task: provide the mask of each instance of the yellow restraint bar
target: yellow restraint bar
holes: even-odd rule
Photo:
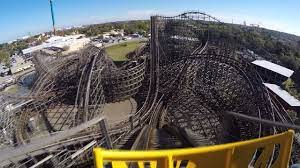
[[[275,135],[251,140],[227,144],[204,147],[180,149],[145,151],[133,151],[111,150],[104,150],[100,148],[94,148],[94,157],[96,168],[101,168],[108,164],[111,164],[113,168],[128,168],[129,164],[141,168],[183,168],[181,167],[190,168],[245,168],[250,167],[259,168],[257,167],[265,168],[270,162],[273,168],[286,168],[288,165],[291,153],[291,149],[294,133],[292,130]]]

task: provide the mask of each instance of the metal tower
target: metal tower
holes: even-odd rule
[[[54,35],[56,31],[55,28],[55,20],[54,15],[53,4],[52,0],[49,0],[50,4],[51,12],[52,21],[53,31]]]

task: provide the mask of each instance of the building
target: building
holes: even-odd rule
[[[91,43],[95,46],[100,48],[103,47],[103,43],[98,41],[94,41]]]
[[[50,38],[40,45],[35,46],[22,50],[22,53],[25,55],[29,54],[36,51],[42,50],[42,49],[54,47],[64,49],[66,54],[67,53],[77,51],[90,42],[90,38],[86,38],[85,35],[81,34],[77,34],[79,35],[63,36],[54,36]]]
[[[8,69],[5,65],[1,64],[0,65],[0,76],[3,77],[9,74],[9,67]]]
[[[132,34],[131,33],[130,37],[135,38],[141,38],[142,36],[140,34],[136,33]]]
[[[124,35],[124,30],[122,29],[120,30],[111,30],[110,32],[111,36],[118,37],[123,37]]]
[[[12,76],[7,76],[3,77],[0,77],[0,90],[3,90],[4,89],[8,86],[14,83],[15,82],[15,78]]]
[[[280,85],[289,78],[293,75],[294,71],[279,65],[273,63],[265,60],[256,60],[251,63],[254,64],[257,71],[260,75],[262,78],[264,82],[278,84],[276,85]]]
[[[124,37],[124,30],[122,29],[120,30],[112,30],[108,32],[104,32],[100,37],[103,39],[107,39],[113,37]]]
[[[53,47],[46,47],[48,48],[43,48],[45,49],[40,50],[41,52],[46,54],[49,55],[54,55],[60,53],[61,53],[65,50],[63,48]]]
[[[22,40],[25,40],[31,37],[28,35],[26,36],[21,37]]]
[[[33,68],[33,63],[31,61],[27,61],[23,58],[22,57],[17,55],[13,55],[11,59],[11,67],[10,69],[12,74],[15,74],[31,68],[32,66]]]

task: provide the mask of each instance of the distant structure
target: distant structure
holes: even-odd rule
[[[110,37],[114,37],[118,36],[119,37],[123,37],[124,35],[124,30],[122,29],[120,30],[111,30],[107,32],[104,32],[100,37],[100,38],[105,39],[109,39]]]
[[[23,71],[30,69],[32,66],[33,68],[33,65],[31,61],[28,61],[24,60],[24,58],[20,56],[17,55],[13,55],[11,59],[12,59],[11,63],[12,67],[11,68],[10,67],[11,71],[12,74],[16,74]]]
[[[22,51],[23,54],[26,55],[36,51],[43,50],[45,49],[49,51],[50,50],[55,50],[60,49],[66,53],[76,51],[82,48],[82,47],[90,42],[90,38],[86,38],[84,34],[77,34],[79,35],[61,36],[54,36],[50,38],[43,43],[39,45],[27,48],[23,50]]]
[[[56,31],[55,26],[55,20],[54,15],[53,4],[52,0],[49,0],[50,4],[51,12],[52,23],[53,29],[54,36]]]
[[[259,28],[261,26],[258,24],[250,24],[251,27]]]

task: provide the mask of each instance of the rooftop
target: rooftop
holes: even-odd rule
[[[293,76],[291,75],[295,72],[294,71],[274,63],[264,60],[256,60],[252,62],[252,63],[256,65],[267,69],[282,75],[288,77]]]
[[[36,46],[30,47],[26,49],[22,50],[23,54],[27,54],[36,51],[46,48],[53,47],[57,47],[62,48],[65,46],[69,46],[77,42],[82,42],[89,41],[89,38],[84,38],[86,37],[82,34],[77,34],[79,35],[61,36],[54,36],[48,39],[46,42]]]
[[[300,101],[296,99],[296,98],[291,95],[286,91],[282,89],[281,88],[280,86],[273,84],[267,83],[263,83],[264,85],[278,96],[291,106],[294,107],[300,107]]]

